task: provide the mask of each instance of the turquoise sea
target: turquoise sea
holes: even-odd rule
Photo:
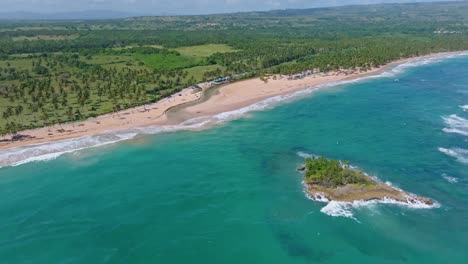
[[[149,134],[160,130],[171,131],[178,127],[144,129],[147,134],[134,136],[138,131],[77,140],[0,153],[4,167],[0,169],[0,263],[301,263],[468,263],[468,56],[425,60],[404,65],[388,71],[379,77],[326,88],[265,109],[248,113],[239,118],[197,131],[185,130],[168,133]],[[303,160],[304,153],[349,161],[366,172],[407,191],[436,200],[440,206],[428,209],[390,204],[327,204],[309,200],[303,192],[302,177],[295,169]],[[123,138],[132,139],[93,148],[87,146],[116,141]],[[9,163],[26,163],[18,166],[5,166]],[[260,105],[262,109],[276,98]],[[58,157],[53,152],[68,152]],[[34,161],[33,155],[46,161]]]

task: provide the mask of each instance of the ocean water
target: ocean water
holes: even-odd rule
[[[400,66],[377,77],[295,95],[295,99],[278,104],[284,97],[276,98],[238,112],[188,122],[181,127],[157,127],[140,129],[0,153],[0,228],[0,263],[468,263],[468,106],[468,56],[427,60]],[[314,202],[303,193],[302,175],[294,170],[303,160],[303,155],[318,155],[349,161],[366,172],[407,191],[436,200],[439,205],[433,208],[392,204],[365,203],[347,204]],[[208,129],[190,131],[216,119],[217,124]],[[162,131],[173,133],[150,134]],[[228,122],[218,121],[236,118]]]

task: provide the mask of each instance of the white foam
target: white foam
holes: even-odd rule
[[[444,122],[448,125],[448,127],[443,129],[444,132],[449,133],[454,133],[466,136],[468,136],[468,120],[457,115],[451,115],[448,117],[443,117]]]
[[[420,58],[416,58],[408,61],[404,63],[398,65],[391,70],[391,73],[395,74],[399,74],[404,72],[406,69],[411,68],[427,65],[443,61],[443,60],[460,57],[467,56],[468,56],[468,52],[467,51],[463,51],[463,52],[444,54],[438,54],[431,56]]]
[[[441,147],[440,149],[439,147],[439,151],[449,156],[456,158],[457,160],[458,161],[465,164],[468,164],[468,151],[467,149],[457,148],[449,148],[451,149],[443,148]]]
[[[297,152],[297,155],[300,157],[305,158],[303,159],[308,158],[318,158],[319,156],[312,154],[311,154],[304,152],[301,151]]]
[[[73,139],[40,144],[0,151],[0,166],[16,166],[31,162],[44,161],[52,160],[64,154],[88,148],[102,146],[115,143],[127,139],[132,138],[137,134],[131,133],[123,133],[119,134],[104,134],[96,136],[89,136]]]
[[[324,207],[320,210],[321,212],[330,216],[337,217],[345,217],[355,219],[351,210],[351,206],[349,203],[345,203],[341,202],[331,201]]]
[[[344,202],[330,201],[322,195],[317,196],[320,199],[316,199],[316,196],[309,195],[308,193],[307,197],[312,200],[319,202],[328,203],[320,211],[325,214],[335,217],[344,217],[351,218],[357,221],[353,214],[353,210],[361,208],[366,208],[373,207],[380,204],[386,204],[395,205],[411,209],[426,209],[439,208],[440,204],[436,202],[432,205],[425,204],[421,201],[417,200],[415,195],[408,196],[406,202],[403,202],[388,198],[386,198],[379,200],[375,200],[365,201],[361,200],[350,202]]]
[[[407,68],[420,66],[439,61],[443,59],[468,55],[467,51],[454,54],[437,55],[432,57],[415,59],[399,65],[394,68],[377,75],[372,75],[356,79],[323,84],[315,86],[299,91],[290,94],[272,97],[249,106],[233,111],[226,112],[211,116],[201,117],[189,120],[179,125],[167,126],[157,126],[143,127],[111,132],[100,135],[47,143],[0,151],[0,167],[7,166],[24,164],[29,162],[49,160],[54,159],[64,154],[83,149],[111,144],[133,138],[139,134],[152,134],[172,132],[182,130],[192,130],[199,129],[243,117],[246,113],[268,109],[280,103],[289,101],[306,96],[320,89],[340,85],[358,82],[369,79],[394,76],[400,73]]]
[[[452,183],[458,183],[458,178],[453,177],[449,176],[448,175],[444,173],[443,175],[442,173],[442,176],[447,182]]]
[[[410,199],[406,202],[402,202],[387,198],[380,200],[363,201],[343,202],[339,202],[333,201],[329,203],[321,209],[321,212],[334,217],[346,217],[351,218],[356,220],[353,215],[353,209],[363,208],[364,207],[368,208],[380,204],[388,204],[400,206],[412,209],[424,209],[439,208],[440,204],[436,203],[433,205],[428,205],[418,200]]]
[[[306,96],[316,91],[326,87],[329,87],[351,82],[351,81],[341,82],[337,82],[324,84],[315,86],[302,90],[294,92],[289,94],[276,96],[263,100],[249,106],[232,111],[225,112],[215,115],[211,117],[212,121],[217,123],[229,121],[237,119],[242,117],[246,114],[252,112],[259,111],[271,108],[282,103]]]
[[[464,130],[453,128],[444,128],[443,131],[447,133],[459,134],[461,135],[468,136],[468,132]]]
[[[10,149],[0,151],[0,168],[3,166],[17,166],[31,162],[48,161],[55,159],[65,154],[90,148],[100,147],[135,138],[138,135],[172,132],[179,130],[191,130],[199,128],[205,125],[207,122],[203,121],[192,123],[188,121],[179,125],[169,126],[153,126],[121,130],[93,136],[88,136],[66,140],[45,143]]]
[[[463,109],[463,111],[468,111],[468,105],[462,105],[459,107]]]

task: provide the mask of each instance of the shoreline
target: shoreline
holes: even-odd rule
[[[270,77],[267,83],[258,78],[243,80],[212,88],[217,89],[215,93],[204,98],[205,91],[194,93],[192,89],[188,88],[168,98],[163,99],[155,103],[123,110],[115,113],[100,116],[82,121],[22,131],[18,132],[26,138],[16,141],[0,141],[0,151],[84,137],[98,135],[121,130],[153,126],[176,125],[194,118],[210,116],[240,109],[273,97],[290,94],[316,86],[356,80],[379,75],[388,69],[406,63],[434,57],[464,54],[467,51],[458,51],[429,54],[422,56],[396,60],[378,68],[374,68],[368,71],[346,70],[315,74],[311,76],[296,80],[288,80],[286,76],[276,76],[275,80]]]

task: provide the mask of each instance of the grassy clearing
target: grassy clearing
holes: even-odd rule
[[[202,80],[204,76],[205,73],[210,71],[214,71],[218,69],[219,69],[222,71],[226,70],[225,69],[225,67],[217,65],[210,65],[206,66],[198,66],[187,69],[186,70],[188,73],[188,77],[192,76],[198,81]]]
[[[197,79],[202,79],[204,72],[214,70],[218,68],[225,69],[220,66],[206,66],[206,58],[213,54],[218,52],[220,53],[236,51],[233,48],[227,45],[219,44],[207,44],[209,45],[204,45],[185,47],[170,49],[179,52],[181,56],[174,54],[131,54],[136,58],[142,61],[147,66],[151,68],[162,69],[185,69],[189,68],[189,75],[193,75]],[[161,48],[160,46],[152,45],[149,47],[157,48]]]
[[[135,62],[139,60],[131,56],[125,55],[117,55],[119,56],[113,55],[94,55],[89,59],[83,57],[83,56],[79,59],[89,64],[105,65],[110,64],[124,63],[131,62]]]
[[[170,70],[175,69],[190,68],[195,66],[199,66],[200,62],[192,58],[178,55],[170,53],[171,54],[140,54],[136,53],[131,55],[142,61],[148,67],[158,69],[163,69]]]
[[[46,26],[31,26],[13,27],[2,27],[0,30],[1,32],[10,31],[30,31],[49,30],[65,30],[68,28],[66,27],[48,25]]]
[[[219,44],[210,44],[206,45],[183,47],[169,50],[176,51],[181,55],[171,54],[149,54],[129,53],[127,54],[143,62],[148,67],[158,69],[172,70],[173,69],[183,69],[195,67],[207,67],[208,71],[214,68],[206,66],[206,58],[217,52],[222,53],[235,51],[233,48],[227,45]],[[127,46],[125,47],[114,48],[114,50],[126,50],[140,46]],[[162,49],[165,47],[157,45],[145,45],[141,47],[148,47]],[[204,68],[197,68],[191,71],[195,72],[194,76],[201,76],[196,69],[204,71]]]
[[[32,62],[33,60],[29,58],[18,58],[14,60],[10,60],[6,61],[0,60],[0,67],[5,68],[9,67],[13,67],[17,69],[18,70],[31,70],[32,68]]]
[[[41,40],[66,40],[75,39],[79,37],[78,33],[73,35],[39,35],[30,37],[26,36],[22,36],[14,37],[11,39],[14,41],[22,41],[26,40],[30,41]]]
[[[118,70],[122,70],[124,68],[128,68],[134,70],[142,70],[147,68],[142,61],[132,56],[128,55],[93,55],[90,59],[82,56],[80,60],[89,64],[95,65],[99,65],[107,69],[114,68]]]
[[[221,53],[232,52],[236,51],[236,50],[229,46],[224,44],[206,44],[208,45],[191,46],[187,47],[183,47],[174,49],[174,50],[178,51],[181,55],[194,58],[204,57],[208,57],[213,54],[216,53]]]
[[[141,46],[133,45],[128,45],[130,46],[120,47],[111,48],[114,50],[119,50],[117,51],[130,49],[133,48],[142,47],[146,47],[162,49],[165,47],[158,45],[139,45]]]

